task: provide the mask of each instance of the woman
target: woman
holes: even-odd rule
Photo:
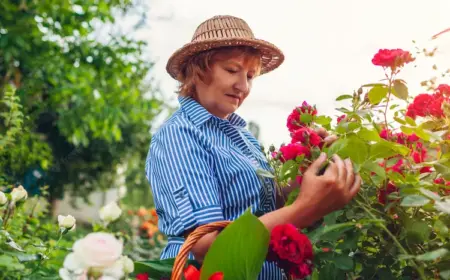
[[[176,257],[188,233],[200,225],[223,220],[235,220],[250,207],[254,213],[262,213],[260,220],[270,230],[278,224],[291,223],[300,228],[307,227],[327,214],[346,205],[358,192],[361,182],[359,175],[355,176],[351,162],[335,156],[323,176],[318,176],[318,171],[327,158],[323,155],[305,172],[301,187],[294,184],[292,188],[300,187],[301,193],[292,205],[278,209],[274,182],[269,177],[261,181],[256,172],[258,168],[271,170],[258,142],[245,128],[246,122],[235,113],[249,94],[254,79],[277,68],[285,60],[282,52],[272,44],[255,38],[249,26],[241,19],[229,16],[216,16],[199,25],[191,42],[174,53],[167,63],[167,72],[180,83],[179,101],[181,106],[159,129],[153,136],[146,165],[146,172],[153,194],[161,231],[168,236],[168,244],[162,253],[161,259]],[[201,262],[219,232],[213,232],[200,239],[193,248],[191,256]],[[273,263],[266,262],[258,279],[284,279],[281,270]]]

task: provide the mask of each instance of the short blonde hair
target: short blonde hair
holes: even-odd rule
[[[208,84],[211,82],[211,78],[210,74],[211,68],[217,61],[223,61],[231,58],[232,57],[239,57],[243,56],[245,65],[255,65],[257,70],[255,76],[259,75],[261,68],[261,55],[260,51],[254,48],[246,46],[235,46],[233,47],[224,47],[212,49],[198,54],[190,58],[183,69],[180,73],[178,79],[181,83],[179,86],[178,93],[182,96],[190,96],[196,92],[196,83],[201,82]]]

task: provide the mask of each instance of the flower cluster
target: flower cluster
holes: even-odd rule
[[[415,119],[418,117],[426,117],[443,118],[445,115],[442,107],[444,103],[450,103],[450,95],[449,90],[450,86],[442,84],[438,88],[435,93],[431,94],[423,93],[416,96],[411,104],[408,106],[406,114],[409,118]]]
[[[372,62],[374,65],[381,66],[385,68],[390,68],[394,72],[399,68],[404,66],[404,65],[414,61],[415,60],[408,51],[405,51],[401,49],[381,49],[373,56]]]
[[[299,128],[303,127],[309,124],[310,122],[311,118],[306,117],[302,118],[302,115],[306,116],[310,116],[312,117],[317,115],[317,109],[313,106],[309,105],[306,101],[304,101],[301,106],[297,106],[288,117],[287,122],[287,126],[290,132],[293,132]]]
[[[284,224],[275,227],[272,231],[269,247],[268,260],[276,262],[278,266],[284,270],[287,273],[297,279],[301,279],[306,277],[312,273],[313,265],[312,266],[313,256],[313,250],[311,242],[306,235],[300,232],[292,224]]]

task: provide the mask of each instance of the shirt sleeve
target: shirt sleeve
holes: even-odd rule
[[[212,167],[213,161],[212,157],[207,148],[206,143],[195,127],[185,127],[178,125],[169,125],[161,129],[151,145],[150,150],[152,151],[148,159],[147,177],[152,187],[154,196],[162,195],[169,196],[164,198],[158,197],[154,198],[176,207],[175,211],[185,230],[204,224],[216,221],[224,220],[222,209],[219,198],[218,183]],[[165,207],[170,205],[161,205]]]

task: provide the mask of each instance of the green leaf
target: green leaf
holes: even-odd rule
[[[332,119],[331,117],[325,116],[318,116],[314,119],[315,123],[322,125],[327,125],[331,123]]]
[[[368,94],[369,100],[371,104],[377,104],[379,103],[387,96],[388,90],[386,87],[378,85],[376,85],[370,90]]]
[[[450,181],[450,168],[443,164],[439,163],[435,163],[434,166],[435,170],[442,175],[442,176],[445,180]]]
[[[411,117],[407,116],[405,116],[406,123],[413,127],[416,127],[417,125],[415,121]]]
[[[296,176],[298,172],[298,164],[293,160],[289,160],[284,163],[283,164],[280,172],[281,180],[295,179]]]
[[[386,179],[386,174],[385,169],[376,163],[372,161],[365,161],[362,167],[363,169],[368,171],[369,172],[373,172],[382,178],[383,180]]]
[[[370,130],[364,127],[363,126],[357,134],[359,137],[366,141],[376,141],[380,140],[380,137],[377,131],[375,130]]]
[[[170,258],[172,259],[156,260],[142,261],[138,261],[134,263],[134,271],[136,274],[143,273],[148,273],[154,279],[159,279],[165,277],[170,277],[172,272],[173,265],[175,260],[174,258]]]
[[[435,200],[439,200],[442,198],[439,195],[429,190],[424,188],[420,188],[420,190],[422,193],[423,194],[429,198]]]
[[[340,138],[332,144],[327,151],[328,158],[334,155],[335,154],[339,154],[342,149],[346,148],[346,147],[348,144],[348,138]]]
[[[201,272],[201,280],[208,279],[214,272],[222,271],[227,279],[257,279],[266,257],[268,249],[270,234],[266,227],[260,222],[258,218],[247,211],[246,213],[234,221],[221,232],[211,246],[206,254]]]
[[[410,241],[422,244],[424,242],[428,241],[431,230],[427,222],[415,220],[409,220],[405,225],[406,231],[407,229],[407,234],[410,239],[413,239]]]
[[[339,155],[344,158],[348,157],[355,163],[360,164],[364,163],[367,158],[368,158],[369,152],[369,146],[363,141],[357,137],[353,136],[348,138],[347,146],[341,150],[341,151]]]
[[[407,124],[406,123],[405,121],[397,117],[393,117],[394,119],[394,120],[403,125]]]
[[[402,132],[408,135],[410,135],[414,133],[415,132],[414,128],[409,127],[407,126],[403,126],[403,124],[400,128]]]
[[[448,254],[449,251],[448,250],[444,248],[441,248],[421,255],[419,255],[415,258],[420,261],[434,261],[439,258],[441,258]]]
[[[397,143],[390,142],[383,139],[380,139],[378,143],[371,145],[370,150],[370,159],[386,158],[400,154],[404,156],[408,154],[409,154],[410,150],[405,146],[401,145]]]
[[[450,270],[448,270],[440,272],[440,276],[445,280],[449,280],[450,278]]]
[[[336,98],[336,101],[339,101],[347,99],[352,99],[353,97],[352,95],[344,94],[345,95],[341,95]]]
[[[415,207],[422,206],[426,204],[431,200],[421,195],[409,195],[405,197],[404,197],[400,205],[404,207]]]
[[[258,168],[256,171],[257,175],[268,178],[274,178],[275,176],[273,174],[266,170],[261,168]]]
[[[308,124],[312,121],[312,117],[313,118],[311,114],[303,113],[300,116],[300,121],[303,123]]]
[[[404,81],[396,79],[395,81],[394,79],[393,89],[395,89],[391,92],[397,97],[404,100],[407,100],[409,94],[408,93],[408,89]]]
[[[445,223],[440,220],[436,220],[434,224],[434,229],[440,234],[444,236],[448,234],[449,233],[449,229],[448,228],[445,224]]]
[[[343,255],[338,255],[331,259],[331,261],[336,265],[336,267],[345,271],[349,271],[353,269],[354,265],[353,259],[351,257]]]

